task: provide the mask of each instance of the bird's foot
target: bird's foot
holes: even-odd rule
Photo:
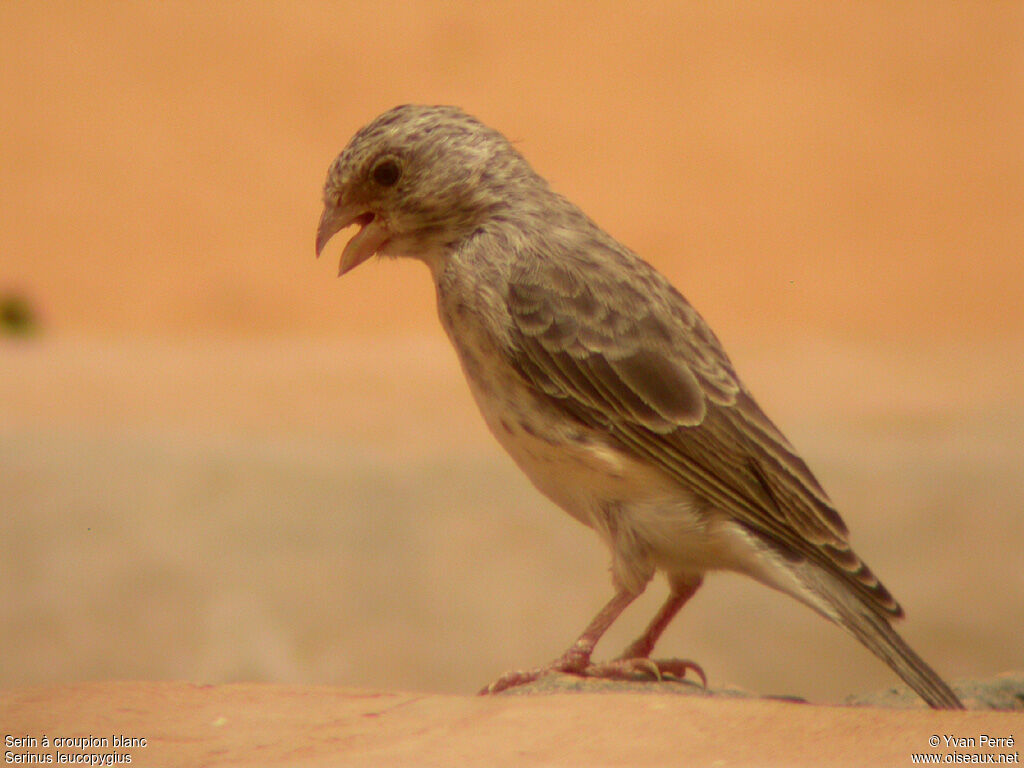
[[[688,671],[692,671],[699,677],[703,688],[707,689],[707,678],[701,667],[693,661],[681,659],[651,659],[647,657],[619,658],[603,663],[591,664],[587,658],[571,654],[567,654],[548,665],[530,670],[518,670],[505,673],[494,682],[480,691],[478,695],[488,695],[533,682],[543,677],[554,674],[570,674],[582,677],[616,680],[628,680],[645,679],[659,681],[684,679]]]
[[[479,691],[477,695],[485,695],[497,693],[515,687],[533,682],[543,677],[554,674],[567,674],[582,675],[586,674],[585,670],[590,667],[589,656],[570,650],[558,659],[547,665],[529,670],[516,670],[507,672],[492,683]]]
[[[620,657],[606,663],[590,665],[581,673],[587,677],[622,680],[632,680],[644,678],[660,682],[667,679],[676,680],[684,680],[688,670],[699,676],[702,688],[707,688],[707,677],[700,665],[690,660],[674,658],[668,659],[651,659],[647,657],[638,657],[624,658]]]

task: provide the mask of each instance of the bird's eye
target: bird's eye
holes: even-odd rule
[[[401,169],[396,159],[392,157],[385,157],[378,162],[373,168],[371,173],[372,177],[377,184],[386,187],[390,187],[397,183],[401,175]]]

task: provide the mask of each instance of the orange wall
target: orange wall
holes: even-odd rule
[[[0,4],[0,174],[0,291],[28,293],[52,328],[108,332],[196,333],[208,331],[352,333],[434,327],[433,293],[420,266],[370,263],[340,282],[333,279],[340,242],[317,264],[311,252],[326,166],[354,130],[387,107],[406,101],[457,103],[505,132],[543,174],[605,227],[669,275],[725,337],[806,327],[879,341],[895,335],[1017,336],[1024,325],[1024,11],[1019,4],[927,2],[865,5],[654,3],[644,5],[528,2],[497,4],[460,1],[445,3],[278,3]]]

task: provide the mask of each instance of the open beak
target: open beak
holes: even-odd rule
[[[387,242],[391,234],[379,217],[371,212],[360,210],[352,206],[339,205],[334,207],[326,206],[320,219],[316,240],[316,253],[318,257],[330,239],[339,231],[353,224],[360,224],[360,229],[349,241],[345,247],[340,260],[338,275],[342,275],[354,268],[372,256]]]

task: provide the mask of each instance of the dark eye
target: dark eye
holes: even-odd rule
[[[387,187],[393,186],[399,179],[401,175],[401,169],[396,159],[391,157],[386,157],[377,162],[373,168],[371,173],[372,177],[376,183],[382,186]]]

